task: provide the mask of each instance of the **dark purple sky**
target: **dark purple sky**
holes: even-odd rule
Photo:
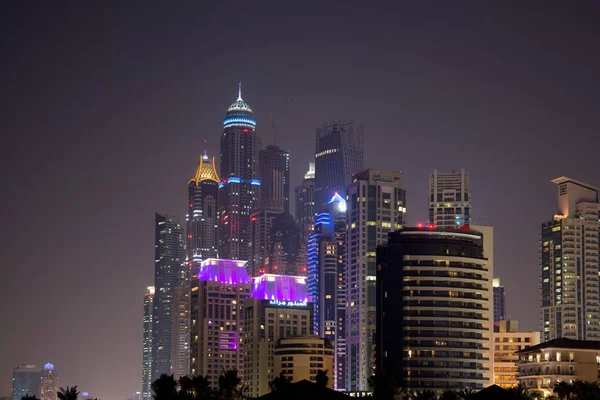
[[[185,213],[187,183],[207,140],[210,155],[217,154],[224,110],[235,100],[237,81],[244,81],[244,99],[254,108],[264,145],[270,143],[269,110],[275,107],[280,146],[291,151],[292,184],[298,184],[314,152],[315,125],[339,117],[364,121],[367,167],[404,170],[410,224],[426,220],[428,174],[435,168],[443,170],[466,168],[471,175],[475,218],[496,226],[496,274],[506,286],[508,313],[527,329],[538,329],[538,236],[540,225],[556,212],[556,188],[549,180],[563,174],[599,186],[600,70],[600,5],[594,0],[574,2],[556,1],[445,2],[388,4],[372,2],[185,2],[15,2],[2,4],[0,32],[2,167],[2,265],[0,269],[0,397],[10,393],[11,368],[20,363],[55,362],[62,386],[75,385],[104,400],[124,399],[140,388],[142,298],[145,287],[153,283],[153,212]]]

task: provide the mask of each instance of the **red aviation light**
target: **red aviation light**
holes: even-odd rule
[[[417,226],[417,228],[422,228],[423,226],[423,224],[422,223],[418,223]]]
[[[242,132],[247,133],[249,132],[249,130],[245,128],[245,129],[242,130]]]

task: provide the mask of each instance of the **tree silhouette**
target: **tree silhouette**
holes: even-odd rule
[[[399,391],[397,383],[395,379],[391,375],[384,373],[380,372],[373,375],[369,378],[369,385],[371,389],[373,396],[376,400],[394,400]]]
[[[437,396],[435,392],[429,389],[425,389],[425,390],[413,392],[409,397],[413,400],[437,400]]]
[[[194,395],[193,400],[201,400],[210,399],[215,396],[214,389],[210,387],[210,384],[208,379],[208,375],[204,376],[201,376],[193,376],[191,379],[192,386]]]
[[[458,391],[458,393],[457,393],[459,397],[460,398],[464,400],[472,400],[476,394],[478,392],[472,388],[468,387]]]
[[[449,389],[450,390],[447,390],[443,391],[439,398],[439,400],[459,400],[460,398],[457,392]]]
[[[274,378],[273,381],[269,382],[269,386],[272,392],[276,392],[281,393],[286,391],[289,389],[291,382],[291,378],[287,378],[282,371],[279,376]]]
[[[77,386],[68,387],[67,385],[66,389],[61,387],[58,392],[57,396],[59,400],[77,400],[79,394],[80,394],[77,390]]]
[[[520,399],[529,399],[532,397],[525,386],[524,386],[520,384],[519,385],[508,389],[508,390],[515,398]]]
[[[223,374],[218,378],[219,388],[219,394],[222,400],[233,400],[235,395],[239,395],[238,386],[240,385],[241,381],[238,375],[238,371],[235,369],[225,371],[223,368]]]
[[[173,375],[161,374],[159,378],[152,382],[151,387],[153,394],[153,400],[176,400],[178,397],[177,389],[177,385]]]
[[[193,387],[192,378],[186,375],[187,376],[181,376],[178,381],[179,385],[179,389],[178,396],[181,399],[192,399],[193,397]]]
[[[327,387],[328,382],[329,378],[327,374],[328,370],[323,370],[319,369],[316,374],[315,381],[318,385],[325,387]]]
[[[36,396],[37,395],[32,395],[26,394],[26,395],[21,397],[21,400],[38,400]]]
[[[555,385],[553,389],[553,392],[557,394],[559,400],[564,400],[570,398],[573,393],[574,393],[573,388],[573,386],[564,381],[563,381],[556,384]]]

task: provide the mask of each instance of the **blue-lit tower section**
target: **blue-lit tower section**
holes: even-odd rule
[[[315,204],[317,210],[337,192],[345,198],[347,185],[352,182],[352,174],[363,170],[363,153],[364,149],[363,128],[362,124],[352,122],[344,123],[339,121],[327,123],[317,128],[316,135],[315,164]]]
[[[346,289],[345,283],[346,277],[344,257],[346,230],[346,202],[339,194],[335,193],[321,213],[317,214],[314,233],[310,235],[308,242],[308,291],[314,303],[314,333],[320,337],[331,339],[335,344],[336,369],[334,375],[334,387],[343,390],[345,386],[345,323]]]
[[[250,216],[253,212],[258,201],[258,190],[260,183],[258,176],[258,154],[260,147],[260,140],[256,135],[255,129],[256,125],[252,109],[242,100],[240,83],[238,99],[227,109],[221,140],[221,180],[219,194],[219,243],[218,247],[219,257],[230,259],[249,260],[251,256],[250,244],[251,240],[250,225]]]

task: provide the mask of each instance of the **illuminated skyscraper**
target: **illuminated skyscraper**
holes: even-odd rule
[[[471,224],[471,199],[469,175],[463,168],[460,172],[440,173],[436,170],[430,176],[429,211],[429,223],[436,227],[445,228],[455,228],[458,226],[466,226]]]
[[[251,282],[246,269],[246,262],[240,260],[206,259],[201,262],[197,275],[192,279],[191,300],[191,338],[190,371],[192,375],[207,375],[212,388],[218,388],[218,378],[224,370],[237,369],[243,380],[243,329],[244,315],[243,308],[244,300],[250,296]]]
[[[255,132],[256,123],[254,118],[252,109],[242,100],[240,83],[238,99],[228,108],[224,122],[224,126],[221,138],[221,180],[219,194],[219,257],[229,259],[251,260],[250,242],[251,238],[250,225],[250,216],[255,211],[260,180],[258,178],[258,154],[260,147],[260,141]]]
[[[162,374],[173,374],[178,375],[187,371],[180,371],[173,363],[173,353],[176,348],[183,348],[187,345],[185,341],[181,341],[178,332],[185,328],[189,323],[182,326],[177,326],[177,321],[178,310],[185,294],[189,291],[188,267],[186,265],[185,245],[183,229],[173,216],[156,214],[155,221],[155,293],[153,301],[152,352],[153,380],[157,378]]]
[[[54,369],[54,365],[51,363],[45,363],[40,383],[40,400],[57,400],[58,384],[58,377],[55,373]]]
[[[304,257],[304,262],[306,265],[306,245],[309,237],[314,230],[314,221],[316,213],[315,202],[315,163],[311,162],[309,165],[309,169],[305,175],[302,184],[302,185],[295,187],[295,215],[300,234],[300,241],[303,247]]]
[[[363,170],[363,153],[364,149],[363,126],[354,122],[344,123],[339,121],[323,125],[316,130],[315,169],[315,201],[317,210],[336,193],[345,196],[346,188],[352,181],[352,174]]]
[[[376,294],[377,298],[376,339],[376,372],[393,376],[400,387],[410,390],[458,390],[466,388],[479,389],[489,386],[492,380],[493,341],[492,290],[492,271],[489,265],[486,250],[493,249],[493,231],[489,226],[485,233],[470,230],[442,229],[426,228],[406,228],[390,233],[387,244],[377,247]],[[486,235],[492,236],[488,242]]]
[[[149,286],[146,290],[143,303],[143,329],[142,352],[142,398],[146,400],[152,399],[152,395],[151,386],[153,374],[152,363],[152,336],[153,314],[153,300],[155,292],[155,286]]]
[[[336,193],[324,207],[323,211],[317,215],[314,231],[308,241],[308,290],[314,304],[314,335],[329,339],[334,343],[336,360],[336,369],[334,373],[334,386],[338,389],[345,389],[345,354],[346,344],[345,325],[346,303],[346,267],[344,257],[344,250],[346,238],[346,201]]]
[[[369,169],[355,174],[347,190],[348,208],[346,250],[347,279],[345,281],[347,297],[346,308],[346,339],[347,357],[345,361],[346,371],[346,388],[350,391],[369,391],[368,380],[373,371],[372,358],[376,310],[375,288],[376,264],[376,250],[377,246],[387,243],[388,233],[399,229],[405,224],[406,210],[406,193],[402,184],[402,173],[398,171],[386,171],[374,169]]]
[[[600,189],[579,181],[566,177],[561,177],[551,181],[558,185],[558,211],[553,220],[542,225],[541,234],[541,342],[559,338],[583,340],[600,340],[600,319],[599,272]]]
[[[276,376],[273,363],[274,349],[278,339],[302,335],[309,335],[312,331],[312,321],[313,305],[308,296],[306,285],[306,277],[283,275],[264,274],[253,279],[251,298],[246,300],[244,304],[244,372],[245,381],[248,385],[248,396],[254,398],[270,392],[269,384]]]
[[[505,294],[504,287],[500,283],[500,279],[496,277],[493,281],[493,292],[494,318],[494,322],[506,320],[505,299]]]
[[[12,396],[13,400],[20,400],[25,396],[40,396],[40,384],[42,375],[42,371],[34,365],[22,364],[13,369],[12,388]]]
[[[218,186],[220,181],[216,170],[214,156],[211,160],[205,152],[199,161],[195,176],[188,183],[188,213],[186,218],[187,224],[187,260],[194,263],[194,270],[197,269],[199,262],[206,258],[212,258],[217,257],[218,237]]]
[[[275,145],[268,145],[266,148],[259,151],[259,175],[261,183],[260,194],[260,202],[259,207],[282,212],[289,213],[289,162],[290,154]]]

